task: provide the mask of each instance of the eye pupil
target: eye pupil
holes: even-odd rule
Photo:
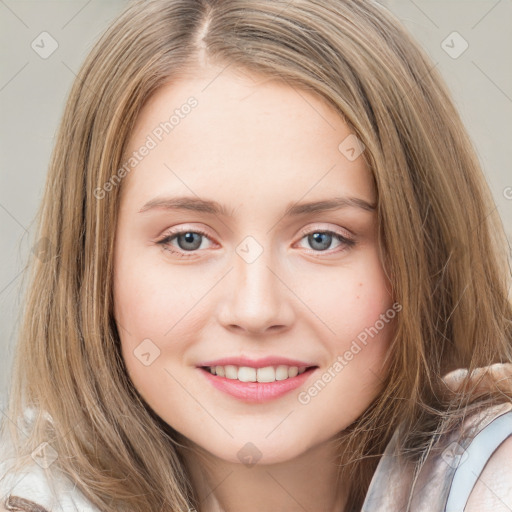
[[[308,235],[308,240],[312,247],[317,249],[321,251],[328,249],[331,244],[332,238],[332,234],[318,232]],[[315,246],[315,244],[319,244],[321,246]]]
[[[179,245],[181,249],[186,250],[195,250],[199,248],[201,244],[201,239],[202,235],[198,233],[190,232],[186,232],[177,236],[178,245]],[[185,246],[181,243],[181,239],[185,241]],[[191,247],[186,244],[192,244],[192,247]],[[194,241],[194,236],[196,238]]]

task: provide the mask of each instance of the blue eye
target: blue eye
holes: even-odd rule
[[[188,231],[175,235],[173,238],[177,240],[179,248],[186,251],[190,251],[197,250],[201,246],[202,240],[202,235],[198,233]]]
[[[184,230],[182,231],[177,231],[167,235],[166,237],[156,243],[163,246],[168,251],[175,254],[186,257],[190,257],[201,247],[203,238],[209,238],[207,234],[200,230]],[[176,246],[170,244],[176,239],[178,246],[176,251]]]
[[[206,232],[199,230],[183,230],[181,231],[172,232],[156,243],[173,254],[185,257],[192,257],[201,247],[204,239],[211,240]],[[301,240],[307,239],[313,253],[322,253],[327,251],[331,246],[334,241],[338,241],[338,247],[343,247],[332,252],[339,253],[352,247],[356,244],[355,240],[349,239],[337,232],[326,230],[315,230],[304,235]],[[175,241],[177,245],[171,243]]]
[[[314,250],[314,252],[323,252],[330,248],[333,241],[336,240],[341,244],[339,245],[345,246],[345,248],[349,248],[355,245],[355,241],[347,238],[338,233],[331,231],[320,231],[318,230],[305,235],[301,240],[306,239],[308,243]]]

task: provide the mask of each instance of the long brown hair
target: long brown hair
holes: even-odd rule
[[[111,511],[202,510],[179,451],[185,441],[148,408],[129,380],[120,354],[119,337],[112,311],[113,246],[122,181],[101,197],[95,192],[119,174],[126,144],[141,108],[158,87],[197,68],[201,50],[214,62],[285,81],[291,86],[317,94],[335,109],[366,147],[363,155],[372,173],[378,196],[379,242],[396,301],[402,305],[389,355],[390,369],[382,392],[367,410],[343,435],[353,478],[349,507],[356,509],[361,504],[380,454],[401,421],[405,427],[403,443],[412,457],[423,449],[442,419],[458,420],[473,402],[483,406],[497,400],[512,400],[512,395],[498,391],[475,398],[467,387],[453,395],[446,395],[440,377],[454,368],[477,368],[497,362],[512,362],[512,307],[508,296],[510,273],[505,234],[476,155],[451,98],[431,60],[394,17],[377,2],[366,0],[139,0],[131,3],[106,31],[86,59],[70,92],[50,163],[44,196],[38,216],[38,240],[47,250],[31,262],[30,282],[16,354],[8,415],[19,419],[27,406],[50,413],[37,415],[28,439],[23,439],[12,423],[6,422],[19,449],[20,466],[43,441],[49,441],[59,456],[55,462],[99,509]]]

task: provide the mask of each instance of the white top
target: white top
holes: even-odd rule
[[[8,495],[19,497],[32,501],[43,507],[49,512],[100,512],[100,510],[92,505],[67,477],[52,478],[45,474],[46,470],[34,463],[22,473],[15,475],[11,473],[7,475],[7,479],[0,482],[0,494],[2,498],[2,503],[0,503],[0,510],[3,510],[4,502]],[[0,470],[3,475],[3,464],[0,464]]]
[[[9,466],[13,459],[12,454],[12,445],[7,443],[6,439],[0,439],[0,511],[5,510],[5,501],[9,495],[31,501],[43,507],[49,512],[101,512],[98,508],[92,505],[70,479],[58,471],[57,464],[53,464],[55,452],[50,445],[46,445],[33,456],[34,462],[19,473],[14,474],[9,470]],[[23,415],[28,425],[32,419],[36,410],[28,407]]]
[[[439,438],[417,480],[412,494],[411,509],[415,512],[459,512],[463,510],[478,478],[490,457],[507,438],[512,435],[512,403],[506,402],[467,417],[459,430]],[[41,453],[46,453],[46,458],[34,456],[34,462],[21,473],[13,474],[8,469],[11,458],[5,457],[10,451],[10,446],[0,439],[0,510],[4,510],[5,501],[9,495],[29,500],[43,507],[49,512],[102,512],[92,505],[69,478],[59,473],[58,464],[52,464],[52,448],[47,446]],[[372,479],[361,512],[387,512],[406,509],[412,482],[414,467],[412,463],[398,463],[395,452],[398,428],[380,460]],[[507,462],[504,467],[500,467],[500,476],[508,499],[512,500],[512,474],[512,463]],[[448,375],[456,385],[457,379],[464,370],[459,370]],[[24,417],[30,421],[36,411],[27,408]],[[493,370],[502,371],[505,365],[491,365]]]

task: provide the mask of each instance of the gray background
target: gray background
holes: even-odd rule
[[[0,401],[5,400],[22,296],[22,272],[35,242],[33,223],[36,209],[40,201],[55,133],[72,81],[93,43],[126,4],[126,0],[69,0],[47,1],[0,0],[0,106],[1,110],[0,233],[1,238],[0,273]],[[381,0],[392,10],[426,50],[447,82],[475,145],[510,241],[512,239],[512,64],[512,0],[435,1],[431,0]],[[51,49],[49,36],[39,36],[43,32],[49,33],[59,47],[45,59],[31,47],[45,38],[44,49]],[[469,47],[457,57],[465,45],[465,40]]]

